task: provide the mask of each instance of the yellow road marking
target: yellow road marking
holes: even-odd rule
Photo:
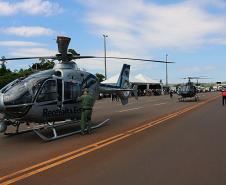
[[[187,112],[203,105],[218,98],[220,96],[217,96],[210,99],[192,106],[188,107],[176,112],[165,116],[141,126],[135,128],[120,134],[118,134],[114,136],[100,141],[90,145],[84,147],[65,154],[59,156],[43,162],[37,164],[2,177],[0,177],[0,181],[2,181],[1,185],[7,185],[29,177],[38,173],[42,172],[59,165],[89,153],[104,147],[133,135],[138,133],[149,128],[157,125],[163,122],[178,116]]]

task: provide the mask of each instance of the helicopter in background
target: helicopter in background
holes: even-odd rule
[[[194,101],[199,101],[198,91],[197,87],[195,83],[190,80],[192,79],[196,79],[197,81],[197,86],[198,84],[198,79],[208,79],[205,77],[186,77],[181,79],[188,79],[188,82],[185,84],[181,85],[178,91],[178,95],[181,96],[177,99],[180,101],[185,101],[186,98],[194,98]]]
[[[0,133],[3,133],[7,135],[13,135],[26,132],[33,131],[44,140],[48,141],[79,133],[80,130],[71,131],[65,134],[58,134],[56,128],[67,125],[78,123],[81,118],[82,109],[81,108],[81,102],[76,100],[81,96],[84,89],[88,89],[90,94],[96,100],[100,93],[116,93],[120,98],[123,105],[127,104],[131,92],[137,95],[136,88],[132,89],[131,90],[129,81],[130,65],[124,64],[117,82],[116,85],[108,85],[99,83],[97,78],[93,74],[80,70],[77,66],[74,60],[78,59],[97,58],[104,58],[106,57],[90,56],[86,56],[74,55],[68,52],[68,47],[71,39],[69,37],[59,36],[57,38],[58,50],[59,53],[54,56],[6,58],[0,59],[3,63],[7,61],[14,60],[39,59],[39,58],[50,59],[58,61],[52,69],[35,73],[25,78],[20,78],[15,80],[8,84],[0,90],[0,113],[4,114],[0,121]],[[105,58],[128,60],[147,61],[151,62],[166,63],[165,61],[150,60],[134,58],[116,57],[107,57]],[[33,127],[22,130],[19,129],[22,123],[29,125],[32,123]],[[15,132],[7,132],[9,126],[12,126],[16,128]],[[91,128],[97,128],[101,126],[109,120],[108,119]],[[46,136],[45,131],[49,131],[53,133]]]

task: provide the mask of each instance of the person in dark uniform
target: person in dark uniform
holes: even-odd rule
[[[171,89],[169,93],[170,94],[170,98],[173,98],[173,91]]]
[[[90,120],[91,122],[92,110],[94,103],[94,98],[89,94],[88,89],[85,89],[82,96],[80,97],[79,97],[78,101],[81,101],[82,108],[81,121],[80,120],[81,132],[83,136],[84,134],[85,128],[87,125],[87,132],[90,133],[91,125]]]

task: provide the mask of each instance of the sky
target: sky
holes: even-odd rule
[[[87,55],[104,56],[104,43],[103,34],[108,35],[106,39],[107,52],[107,56],[131,57],[160,60],[165,60],[168,53],[168,61],[176,62],[173,64],[168,64],[168,83],[177,83],[184,82],[183,78],[189,76],[207,77],[210,79],[204,79],[200,82],[209,82],[226,81],[226,0],[109,0],[36,0],[0,0],[0,56],[11,57],[38,56],[47,56],[56,54],[57,50],[56,39],[58,35],[68,36],[72,39],[69,48],[72,48],[82,55]],[[110,77],[120,72],[123,63],[130,64],[132,76],[141,73],[155,80],[162,80],[165,84],[166,68],[165,64],[147,62],[114,60],[107,60],[107,76]],[[85,69],[89,72],[94,73],[100,73],[104,74],[104,60],[100,59],[83,59],[76,61],[80,69]],[[23,68],[27,68],[36,61],[32,60],[27,61],[23,60],[7,62],[6,66],[12,70]]]

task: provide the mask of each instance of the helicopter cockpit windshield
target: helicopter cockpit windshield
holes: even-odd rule
[[[190,91],[190,87],[186,85],[184,86],[182,86],[180,90],[182,93]]]
[[[180,93],[182,94],[195,93],[196,91],[196,87],[192,85],[185,85],[180,88]]]
[[[52,76],[54,72],[53,70],[48,70],[46,71],[35,73],[26,78],[20,78],[15,80],[6,86],[2,88],[0,92],[4,94],[3,97],[4,105],[9,106],[19,105],[23,104],[27,104],[32,103],[38,90],[41,86],[42,84],[45,80],[46,79]]]
[[[10,88],[5,91],[4,94],[4,104],[7,105],[16,105],[32,103],[33,100],[38,90],[41,86],[43,82],[47,78],[40,77],[36,77],[38,78],[30,78],[22,80],[18,82]]]

